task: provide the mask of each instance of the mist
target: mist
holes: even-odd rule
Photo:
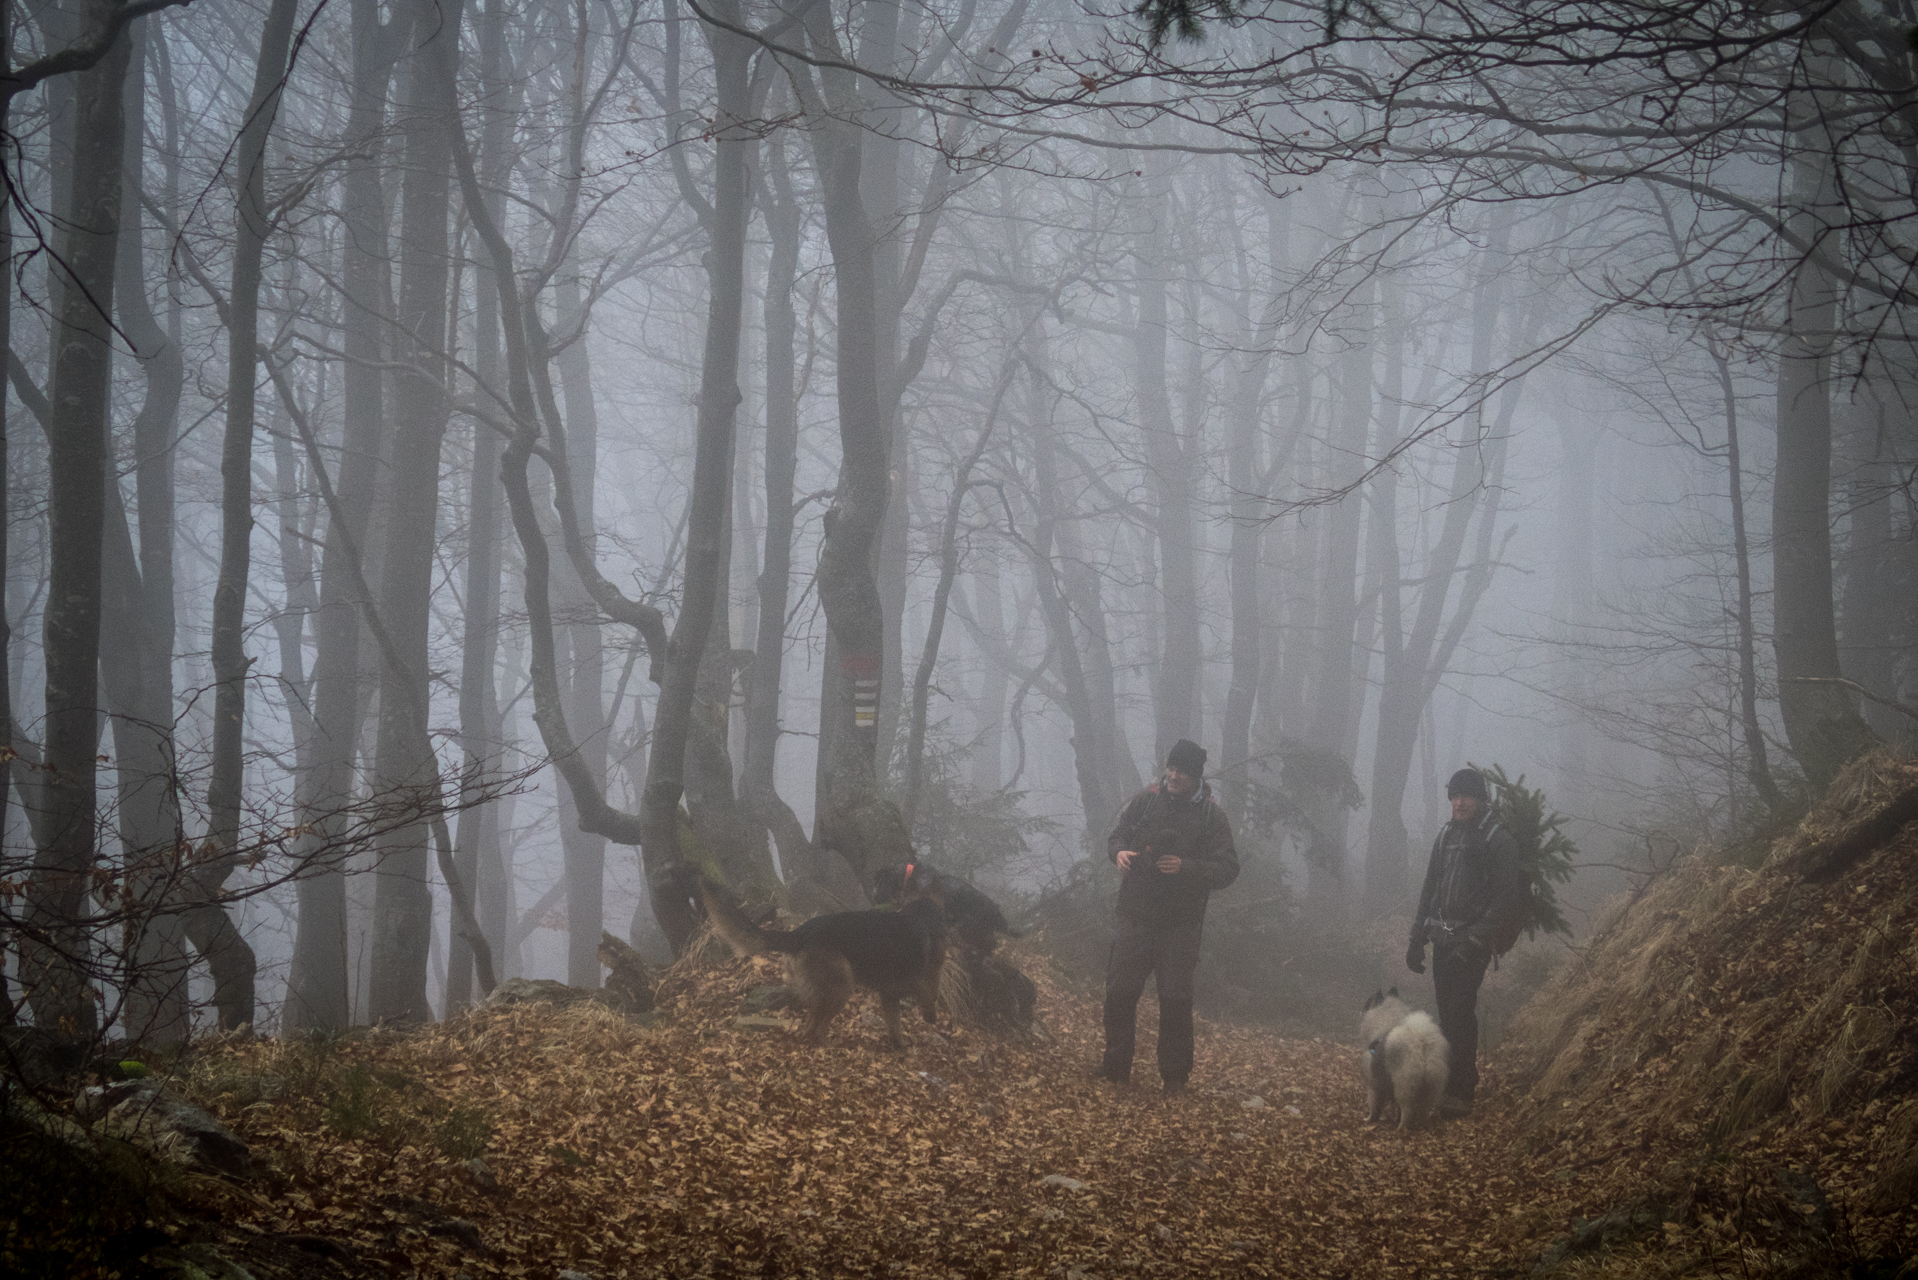
[[[1621,4],[1570,30],[1520,6],[1470,24],[1468,6],[1101,7],[1068,0],[264,3],[84,1],[17,14],[6,103],[5,804],[0,886],[11,1016],[137,1038],[247,1025],[265,1033],[449,1018],[513,976],[599,987],[605,932],[668,964],[702,927],[681,875],[688,864],[753,906],[805,915],[866,905],[879,867],[930,860],[1078,956],[1111,890],[1106,833],[1179,738],[1200,742],[1248,872],[1201,968],[1202,1009],[1314,1028],[1380,972],[1372,944],[1410,912],[1455,768],[1493,765],[1543,791],[1581,852],[1560,897],[1576,936],[1602,902],[1695,848],[1761,833],[1875,741],[1909,742],[1918,698],[1910,88],[1856,3],[1788,21],[1688,5],[1665,26]]]

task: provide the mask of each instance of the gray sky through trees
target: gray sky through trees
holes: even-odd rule
[[[1543,786],[1592,862],[1569,901],[1589,905],[1647,856],[1737,831],[1874,739],[1909,739],[1918,692],[1914,500],[1918,220],[1908,32],[1863,0],[1763,16],[1744,6],[1379,4],[1330,26],[1326,6],[1285,3],[1140,15],[1067,0],[537,0],[73,3],[23,11],[10,35],[5,617],[10,782],[0,854],[8,995],[25,1016],[153,1030],[221,1019],[283,1029],[442,1016],[508,975],[595,983],[602,930],[661,958],[693,930],[687,864],[763,907],[860,905],[875,867],[916,856],[1021,903],[1083,881],[1117,810],[1180,736],[1200,741],[1247,852],[1285,884],[1272,915],[1360,924],[1405,910],[1453,768],[1474,760]]]

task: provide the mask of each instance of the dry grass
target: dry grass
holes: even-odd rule
[[[1594,1205],[1652,1197],[1672,1219],[1656,1271],[1640,1269],[1646,1259],[1566,1259],[1556,1275],[1792,1274],[1815,1261],[1910,1255],[1918,1243],[1918,1101],[1918,1058],[1912,1038],[1918,1019],[1918,824],[1912,824],[1826,885],[1806,882],[1806,867],[1918,782],[1918,761],[1886,750],[1854,763],[1754,872],[1698,855],[1614,908],[1575,962],[1566,966],[1514,1024],[1500,1061],[1525,1090],[1520,1117],[1532,1152],[1583,1152],[1602,1167]],[[1830,1229],[1813,1243],[1806,1210],[1776,1189],[1800,1170],[1829,1200]]]

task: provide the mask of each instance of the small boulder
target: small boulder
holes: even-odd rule
[[[1060,1174],[1052,1174],[1040,1179],[1039,1185],[1046,1187],[1058,1187],[1073,1192],[1080,1192],[1088,1189],[1087,1184],[1079,1180]]]
[[[604,931],[596,952],[599,962],[609,970],[603,989],[604,997],[609,1005],[631,1016],[643,1016],[651,1013],[655,1006],[656,979],[642,957],[627,943]]]
[[[486,999],[487,1006],[501,1006],[542,1003],[560,1007],[567,1007],[592,997],[588,989],[575,987],[553,980],[516,977],[500,983]]]
[[[76,1105],[76,1113],[87,1119],[102,1119],[126,1137],[157,1150],[177,1152],[185,1163],[242,1178],[251,1175],[251,1156],[246,1143],[212,1115],[147,1078],[84,1089]]]

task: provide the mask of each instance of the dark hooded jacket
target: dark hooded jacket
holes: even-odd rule
[[[1414,945],[1466,939],[1487,953],[1502,949],[1500,943],[1514,935],[1530,904],[1530,883],[1521,865],[1518,845],[1488,811],[1468,823],[1448,822],[1434,842],[1410,938]]]
[[[1142,855],[1122,877],[1118,908],[1121,916],[1148,926],[1202,924],[1210,892],[1231,886],[1240,870],[1230,822],[1206,783],[1193,798],[1179,798],[1157,783],[1137,794],[1123,809],[1108,840],[1108,856],[1116,862],[1118,853],[1129,848]],[[1157,870],[1155,859],[1170,853],[1183,860],[1180,872],[1168,875]]]

